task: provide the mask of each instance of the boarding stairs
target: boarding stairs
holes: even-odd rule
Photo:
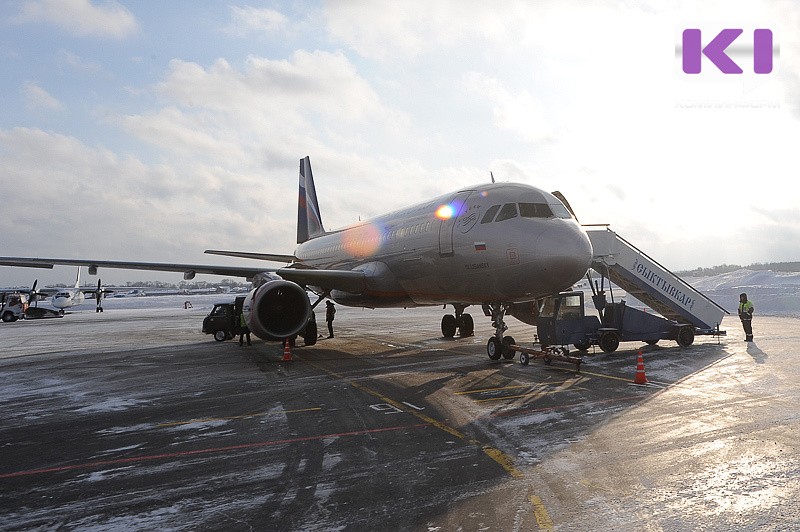
[[[723,317],[727,311],[610,229],[606,228],[601,230],[587,230],[593,249],[592,268],[628,293],[666,318],[677,322],[690,324],[700,331],[718,331]]]

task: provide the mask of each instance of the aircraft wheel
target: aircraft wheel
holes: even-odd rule
[[[442,335],[446,338],[454,338],[457,328],[457,322],[455,316],[450,314],[448,314],[443,316],[441,323],[441,327]]]
[[[653,339],[655,340],[645,340],[645,343],[652,346],[657,344],[659,340],[657,339]]]
[[[516,344],[515,339],[511,336],[505,336],[502,341],[503,345],[503,357],[508,360],[510,360],[514,358],[516,354],[516,351],[510,348],[510,346]]]
[[[459,324],[460,334],[461,337],[466,337],[474,335],[474,322],[472,316],[469,314],[462,314],[461,319],[461,323]]]
[[[606,353],[611,353],[615,351],[619,346],[620,341],[618,335],[614,332],[606,332],[601,335],[599,341],[599,345],[602,351]]]
[[[491,360],[499,360],[503,351],[502,344],[498,341],[496,337],[491,337],[487,343],[487,354]]]
[[[214,334],[214,339],[219,342],[226,340],[228,336],[226,331],[222,330],[217,330]]]
[[[695,336],[694,331],[690,326],[685,326],[680,328],[677,340],[678,344],[682,347],[688,347],[692,345],[694,341]]]
[[[520,354],[520,364],[527,366],[529,363],[530,357],[528,353],[523,352],[521,353]]]
[[[303,333],[303,338],[305,346],[310,346],[315,345],[317,341],[318,331],[316,321],[312,319],[308,323]]]

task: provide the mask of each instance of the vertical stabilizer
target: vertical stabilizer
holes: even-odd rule
[[[310,162],[310,158],[307,156],[300,160],[299,181],[298,215],[297,226],[297,244],[302,243],[325,233],[318,204]]]
[[[80,282],[80,267],[78,267],[77,270],[76,282],[75,283],[74,288],[79,288]]]

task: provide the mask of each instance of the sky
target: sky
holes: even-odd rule
[[[797,169],[800,132],[800,7],[796,1],[500,0],[278,2],[18,0],[0,3],[0,91],[0,255],[252,265],[248,260],[203,255],[206,248],[291,254],[295,246],[298,160],[310,155],[324,224],[331,230],[490,179],[524,183],[566,195],[582,224],[606,224],[669,269],[680,270],[718,265],[800,260],[800,187]],[[683,72],[683,30],[699,28],[703,47],[726,27],[744,31],[723,53],[740,65],[743,74],[724,74],[706,53],[698,75]],[[0,286],[71,282],[75,269],[33,270],[2,267]],[[769,29],[773,36],[771,72],[754,74],[753,30]],[[181,274],[100,270],[105,283],[152,279],[180,282]]]

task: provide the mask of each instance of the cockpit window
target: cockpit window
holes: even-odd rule
[[[492,205],[486,212],[481,220],[481,224],[490,223],[494,218],[494,217],[501,206],[499,205]]]
[[[547,204],[541,203],[519,203],[520,216],[528,218],[548,218],[553,216],[553,212]]]
[[[569,211],[564,205],[560,203],[555,204],[549,204],[549,206],[552,210],[555,215],[556,216],[563,219],[570,219],[573,217]]]
[[[517,217],[517,203],[506,203],[502,208],[495,221],[498,222]]]

